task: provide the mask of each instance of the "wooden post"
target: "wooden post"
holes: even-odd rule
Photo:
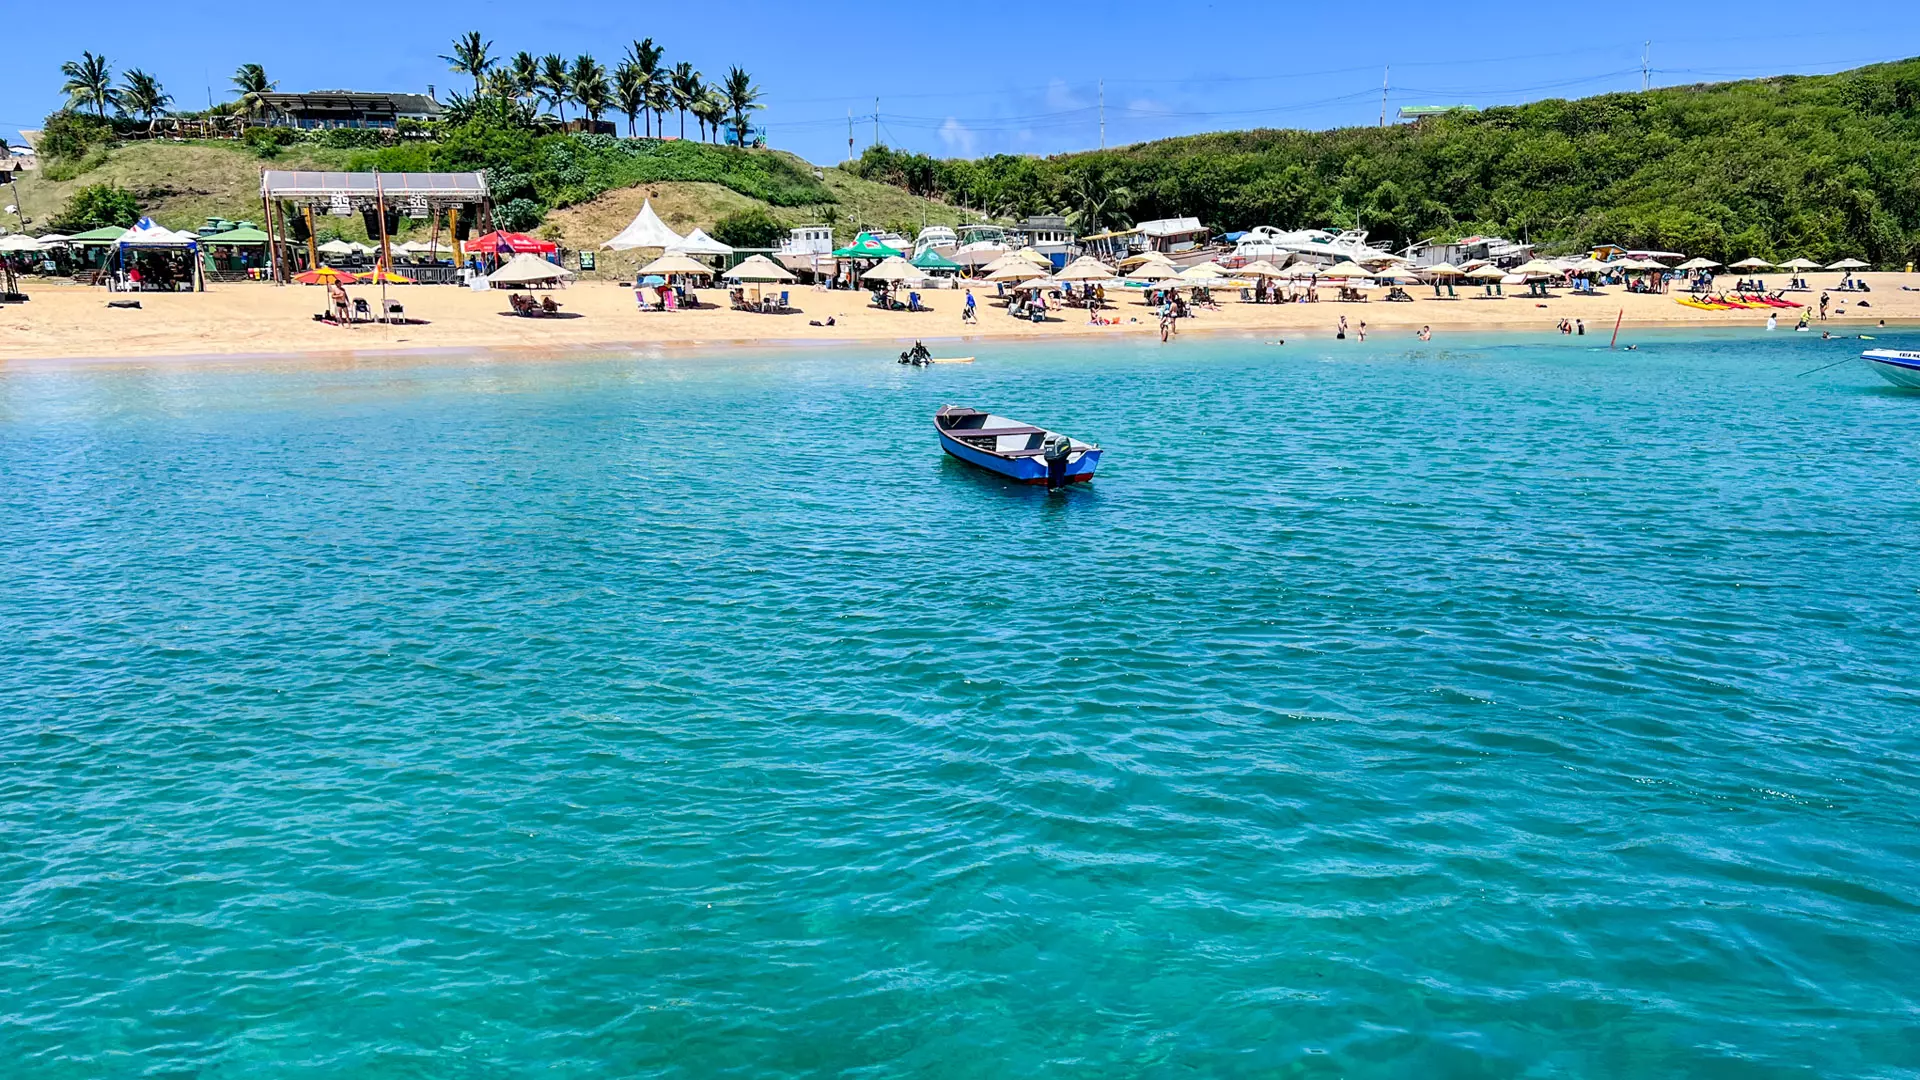
[[[309,258],[309,270],[318,269],[320,265],[317,253],[317,238],[311,203],[303,206],[303,212],[308,234],[307,243]]]
[[[266,192],[263,178],[262,202],[263,206],[263,219],[268,237],[269,279],[277,283],[279,279],[278,267],[279,263],[278,242],[275,235],[272,206]]]

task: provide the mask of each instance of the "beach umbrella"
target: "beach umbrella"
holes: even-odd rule
[[[1797,270],[1818,269],[1822,267],[1817,262],[1802,257],[1798,257],[1779,264],[1779,268]]]
[[[1023,258],[1037,266],[1050,270],[1052,266],[1052,261],[1050,257],[1030,247],[1014,249],[1013,255]]]
[[[923,280],[924,272],[915,267],[903,257],[893,256],[884,260],[861,275],[861,280],[894,283]]]
[[[1065,282],[1088,282],[1114,280],[1117,276],[1114,270],[1090,256],[1082,256],[1053,276],[1055,280]]]
[[[293,276],[293,280],[303,284],[315,285],[336,283],[343,284],[356,284],[360,280],[357,275],[331,267],[325,266]]]
[[[1007,252],[987,262],[980,267],[981,272],[989,275],[1009,267],[1025,267],[1031,265],[1028,261],[1014,256],[1011,252]]]
[[[1467,272],[1465,276],[1476,280],[1489,281],[1495,281],[1503,279],[1507,276],[1507,272],[1491,264],[1486,264]]]
[[[42,248],[42,243],[34,238],[23,234],[13,234],[0,238],[0,252],[18,252],[37,251]]]
[[[796,280],[795,276],[763,255],[754,255],[727,271],[722,276],[728,279],[743,282],[791,282]]]
[[[1447,278],[1464,276],[1464,271],[1446,261],[1426,267],[1416,268],[1415,273],[1429,277]]]
[[[1374,276],[1373,272],[1350,260],[1346,260],[1318,272],[1317,276],[1329,278],[1370,278]]]
[[[637,273],[644,275],[656,275],[677,274],[710,276],[714,273],[712,269],[686,254],[668,253],[641,268]]]
[[[883,243],[864,230],[857,234],[853,242],[846,247],[834,250],[832,253],[835,258],[868,259],[882,260],[887,258],[903,256],[904,252]]]
[[[1869,268],[1870,264],[1857,259],[1847,258],[1828,265],[1825,269],[1834,270],[1844,270]]]
[[[1126,275],[1133,280],[1146,281],[1160,281],[1177,276],[1177,272],[1170,263],[1159,261],[1148,261],[1137,266]]]
[[[1561,272],[1558,268],[1541,259],[1536,258],[1526,262],[1519,266],[1512,269],[1510,273],[1526,276],[1555,276]]]
[[[395,284],[414,284],[413,280],[394,272],[383,263],[375,267],[374,271],[368,274],[359,276],[361,282]]]
[[[1179,272],[1176,276],[1178,280],[1191,283],[1217,283],[1227,274],[1222,268],[1210,262],[1193,265]]]
[[[340,256],[351,255],[357,253],[357,245],[341,240],[336,239],[317,245],[317,251],[322,254]]]
[[[1014,286],[1012,290],[1016,292],[1062,291],[1062,284],[1049,278],[1042,277],[1025,281]]]
[[[1729,269],[1760,269],[1772,267],[1774,264],[1766,260],[1755,257],[1752,257],[1730,264]]]
[[[1124,270],[1129,270],[1143,265],[1150,262],[1157,262],[1171,265],[1171,259],[1161,252],[1154,249],[1124,258],[1117,265]]]
[[[1028,263],[1027,265],[1008,265],[988,274],[986,280],[996,282],[1017,282],[1047,277],[1046,272]]]
[[[557,281],[572,277],[574,273],[531,253],[521,253],[515,255],[485,278],[489,283],[498,285],[531,284]]]
[[[1262,278],[1281,277],[1283,272],[1266,260],[1262,259],[1248,264],[1234,272],[1239,275],[1251,278]]]
[[[1678,265],[1677,269],[1686,270],[1696,270],[1711,269],[1722,265],[1715,261],[1699,257],[1696,257]]]
[[[943,256],[934,247],[929,247],[913,257],[911,261],[916,268],[928,271],[956,271],[960,269],[959,264]]]

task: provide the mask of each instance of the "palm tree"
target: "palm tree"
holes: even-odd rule
[[[655,44],[650,37],[630,44],[626,60],[639,69],[651,110],[655,96],[655,87],[660,79],[660,62],[664,49]],[[652,136],[652,129],[650,125],[647,130],[648,135]]]
[[[597,121],[610,105],[606,69],[590,55],[584,54],[577,57],[569,74],[570,90],[574,99],[578,102],[591,120]]]
[[[570,73],[564,59],[557,54],[547,54],[541,58],[538,80],[540,92],[558,111],[560,121],[564,126],[565,120],[564,104],[570,99]]]
[[[701,138],[704,140],[705,125],[695,108],[708,91],[700,73],[695,70],[686,88],[685,103],[681,107],[687,112],[692,112],[695,116],[700,125]],[[684,125],[681,131],[684,137]]]
[[[120,105],[129,113],[144,117],[148,122],[150,134],[154,128],[157,116],[174,100],[153,76],[139,69],[131,69],[123,76],[124,82],[119,94]]]
[[[613,103],[627,118],[628,139],[635,137],[634,119],[646,110],[646,89],[643,77],[637,66],[629,62],[622,62],[614,72]]]
[[[277,82],[269,81],[262,65],[255,63],[244,63],[237,68],[231,80],[232,84],[240,94],[235,104],[238,110],[249,115],[256,115],[265,109],[265,104],[262,96],[277,89]]]
[[[691,109],[711,133],[712,138],[717,139],[728,110],[727,100],[717,88],[707,87]]]
[[[749,74],[735,65],[729,71],[723,91],[739,145],[746,146],[748,132],[747,111],[765,107],[759,102],[760,90],[752,84]]]
[[[508,68],[515,87],[515,97],[531,101],[538,96],[540,85],[540,73],[539,62],[530,52],[522,51],[513,56]]]
[[[477,31],[469,31],[454,40],[451,54],[438,57],[450,64],[451,70],[467,74],[473,78],[476,97],[482,92],[482,78],[495,62],[490,53],[492,42],[483,40],[481,33]]]
[[[107,106],[118,107],[119,92],[113,87],[110,67],[106,57],[84,52],[81,60],[65,62],[60,71],[67,79],[61,91],[68,95],[69,106],[92,106],[100,119],[105,120]]]
[[[483,83],[486,95],[517,104],[520,99],[520,85],[513,72],[504,68],[497,67],[484,75]]]
[[[686,114],[700,85],[700,77],[691,64],[683,61],[672,69],[670,80],[670,93],[672,105],[679,113],[679,137],[684,140],[684,133]]]

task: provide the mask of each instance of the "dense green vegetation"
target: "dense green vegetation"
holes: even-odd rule
[[[139,208],[133,193],[112,183],[102,183],[81,188],[70,197],[61,213],[50,224],[51,230],[64,234],[72,234],[109,226],[129,228],[140,218]]]
[[[1000,156],[976,160],[946,160],[871,149],[855,167],[860,175],[1001,215],[1055,211],[1073,214],[1082,231],[1153,218],[1194,215],[1214,229],[1329,226],[1366,228],[1376,240],[1394,243],[1483,232],[1529,238],[1563,250],[1610,241],[1730,260],[1751,256],[1864,257],[1883,267],[1920,257],[1920,58],[1826,76],[1784,77],[1544,102],[1430,119],[1415,125],[1311,131],[1265,130],[1201,135],[1044,159]]]

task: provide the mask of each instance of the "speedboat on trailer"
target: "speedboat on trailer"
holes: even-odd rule
[[[1092,480],[1101,454],[1100,447],[998,415],[958,406],[945,406],[937,411],[934,418],[942,449],[958,459],[1024,484],[1044,485],[1051,489]]]
[[[1920,352],[1885,349],[1863,351],[1862,359],[1875,371],[1888,381],[1897,386],[1920,389]]]

